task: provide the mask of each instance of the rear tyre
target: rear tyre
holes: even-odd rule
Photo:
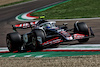
[[[75,23],[74,26],[74,33],[84,34],[88,36],[89,36],[88,26],[83,22],[79,22],[81,23]],[[83,43],[88,41],[90,39],[88,38],[86,38],[84,39],[77,40],[81,43]]]
[[[44,31],[43,31],[39,29],[34,29],[32,32],[32,44],[25,48],[28,50],[35,51],[42,50],[43,48],[43,46],[41,45],[44,41],[45,43],[45,35]]]
[[[21,51],[22,42],[21,37],[21,35],[19,33],[15,32],[13,33],[11,33],[7,34],[6,39],[7,46],[10,52],[16,51],[18,51],[16,50]]]

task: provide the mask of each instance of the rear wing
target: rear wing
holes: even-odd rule
[[[30,22],[22,23],[14,25],[12,25],[14,31],[18,31],[16,30],[17,28],[21,29],[25,29],[34,27],[37,23],[37,21],[33,22]]]
[[[16,28],[30,28],[30,27],[35,25],[37,23],[33,22],[25,22],[27,23],[23,23],[14,25],[11,25]]]

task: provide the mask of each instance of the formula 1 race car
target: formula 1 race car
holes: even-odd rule
[[[10,33],[8,33],[6,37],[6,40],[7,46],[10,52],[17,51],[17,50],[19,51],[23,50],[28,51],[28,50],[35,51],[41,50],[48,47],[58,47],[61,42],[67,42],[75,40],[77,40],[81,43],[87,42],[90,39],[88,38],[94,37],[94,34],[90,26],[89,29],[86,24],[83,22],[75,22],[74,24],[74,28],[70,29],[67,28],[67,23],[63,23],[65,24],[61,27],[56,26],[55,23],[57,22],[53,21],[47,21],[42,18],[40,19],[42,20],[33,22],[28,22],[21,24],[12,25],[13,29],[16,32]],[[24,28],[28,29],[26,28],[31,28],[31,31],[28,33],[23,34],[19,34],[17,30],[16,30],[17,28],[26,29]],[[72,31],[72,33],[68,33],[71,31]]]

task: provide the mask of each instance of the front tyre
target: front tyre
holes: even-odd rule
[[[74,26],[74,33],[84,34],[85,35],[89,36],[88,26],[83,22],[79,22],[81,23],[75,23]],[[87,42],[89,39],[90,38],[85,38],[83,39],[82,39],[77,40],[81,43]]]

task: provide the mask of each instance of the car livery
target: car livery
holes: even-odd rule
[[[88,38],[94,37],[94,34],[90,26],[89,28],[84,22],[75,22],[74,24],[74,28],[70,29],[68,29],[67,24],[66,22],[62,27],[59,27],[55,25],[57,23],[54,21],[47,21],[42,18],[40,19],[42,20],[31,22],[27,22],[19,24],[13,25],[12,25],[14,32],[12,33],[8,33],[6,37],[7,46],[10,52],[16,51],[16,50],[20,51],[24,50],[27,51],[29,50],[34,51],[41,50],[48,47],[57,47],[59,46],[61,42],[67,42],[77,40],[81,43],[87,42],[90,39]],[[26,28],[31,28],[31,31],[27,33],[23,34],[19,34],[17,30],[17,28],[24,29],[24,28],[28,29]]]

